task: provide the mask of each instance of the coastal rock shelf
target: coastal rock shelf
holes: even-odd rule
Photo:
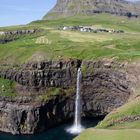
[[[129,72],[125,65],[115,62],[109,60],[99,61],[92,62],[92,61],[69,60],[65,61],[64,60],[60,61],[51,61],[36,63],[30,63],[20,66],[14,66],[0,65],[0,77],[6,79],[10,80],[15,81],[15,85],[14,90],[18,96],[12,98],[1,96],[0,99],[0,131],[7,132],[14,134],[32,134],[40,132],[64,122],[68,121],[69,119],[73,118],[74,114],[75,91],[77,72],[78,67],[81,67],[83,77],[82,80],[81,86],[82,105],[83,109],[82,113],[82,117],[89,118],[100,117],[106,115],[114,109],[126,103],[132,93],[136,80],[132,81],[130,77],[132,76],[131,69]],[[49,89],[51,88],[56,90],[59,89],[59,93],[54,93]],[[42,100],[44,96],[48,99]]]

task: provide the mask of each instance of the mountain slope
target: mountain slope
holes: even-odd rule
[[[55,19],[72,16],[77,15],[92,15],[96,13],[108,13],[120,15],[125,15],[125,16],[129,14],[133,16],[138,16],[140,15],[140,11],[139,4],[134,3],[123,0],[57,0],[57,2],[54,8],[47,14],[42,18],[45,19]]]
[[[140,46],[139,48],[140,40],[140,22],[139,18],[131,20],[125,17],[116,16],[109,14],[97,14],[99,15],[75,17],[70,17],[63,19],[55,20],[51,20],[37,21],[25,27],[15,27],[4,29],[5,28],[0,28],[1,31],[5,31],[28,30],[36,28],[42,31],[34,34],[30,34],[19,36],[18,39],[12,41],[5,44],[0,44],[0,64],[21,64],[27,62],[39,61],[54,60],[73,58],[84,60],[92,60],[104,58],[110,58],[118,60],[124,60],[131,61],[135,59],[140,59]],[[119,30],[123,30],[126,32],[121,34],[117,33],[111,34],[113,33],[85,33],[73,31],[63,31],[58,29],[61,25],[70,26],[76,26],[80,25],[85,26],[90,26],[92,25],[98,28]],[[3,39],[3,36],[1,36],[0,39]],[[10,38],[14,38],[12,37],[10,34]]]

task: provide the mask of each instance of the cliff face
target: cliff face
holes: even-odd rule
[[[123,0],[57,0],[57,2],[55,6],[50,12],[45,15],[43,19],[56,19],[61,18],[78,15],[92,15],[96,13],[108,13],[115,14],[119,15],[128,16],[128,14],[132,16],[139,16],[140,14],[140,9],[138,4],[130,2]]]
[[[59,88],[66,90],[70,89],[76,85],[77,68],[81,65],[83,74],[82,85],[82,102],[83,110],[82,117],[95,117],[104,116],[114,109],[122,105],[127,101],[129,97],[132,92],[133,87],[136,80],[132,81],[129,76],[129,74],[126,70],[125,66],[122,64],[115,63],[111,61],[84,62],[70,60],[72,61],[45,62],[30,64],[25,65],[21,67],[7,68],[3,68],[6,66],[1,66],[0,77],[16,81],[17,85],[15,90],[18,92],[18,96],[14,99],[4,98],[6,97],[0,97],[0,130],[5,132],[9,132],[13,134],[31,134],[42,131],[53,126],[66,121],[74,116],[75,90],[71,90],[71,93],[66,92],[65,94],[54,95],[50,97],[47,101],[41,101],[39,98],[40,95],[45,94],[44,93],[49,95],[49,93],[45,93],[48,88],[52,87]],[[27,94],[30,93],[31,95]]]

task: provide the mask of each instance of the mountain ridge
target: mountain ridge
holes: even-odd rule
[[[140,7],[140,3],[139,1],[134,3],[135,2],[131,2],[124,0],[85,0],[87,1],[81,0],[57,0],[57,2],[53,9],[48,12],[43,18],[44,19],[56,19],[68,17],[78,15],[92,15],[98,13],[107,13],[119,15],[124,16],[130,16],[136,17],[140,16],[140,10],[139,5]]]

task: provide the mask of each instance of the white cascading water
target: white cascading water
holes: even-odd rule
[[[81,81],[82,77],[81,68],[79,68],[77,74],[77,89],[76,94],[75,107],[75,111],[74,122],[73,126],[67,129],[68,132],[73,134],[77,134],[81,133],[84,129],[84,128],[81,124],[81,112],[82,108],[81,103]]]

